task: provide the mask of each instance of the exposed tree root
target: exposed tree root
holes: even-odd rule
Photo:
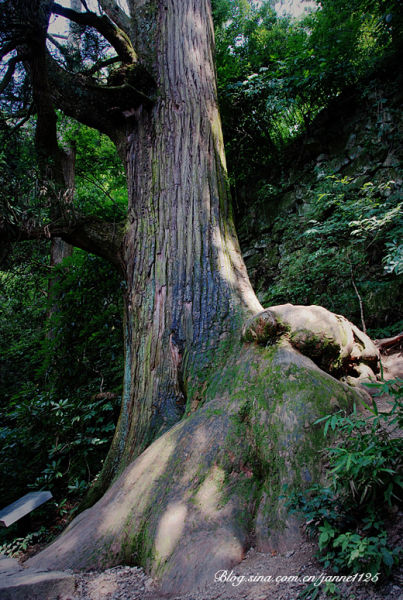
[[[321,427],[313,424],[316,419],[338,408],[349,408],[358,396],[354,390],[321,370],[312,360],[295,350],[284,335],[275,345],[252,344],[238,343],[231,348],[224,368],[219,367],[207,383],[206,400],[202,406],[159,438],[128,466],[97,504],[80,514],[54,543],[29,561],[32,565],[50,568],[82,568],[107,567],[123,563],[143,565],[153,576],[158,578],[165,592],[188,591],[203,587],[219,569],[229,568],[240,561],[251,544],[266,551],[292,549],[299,535],[298,524],[287,516],[284,484],[290,489],[302,489],[321,478],[321,450],[328,440],[324,440]],[[243,337],[272,321],[272,309],[248,324]]]

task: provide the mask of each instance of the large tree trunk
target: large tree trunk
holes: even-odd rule
[[[159,7],[158,14],[148,14],[149,23],[156,23],[154,55],[153,68],[159,91],[159,98],[152,110],[140,109],[132,120],[133,130],[129,131],[126,157],[129,194],[129,224],[125,242],[124,268],[127,286],[125,309],[126,363],[123,407],[113,444],[97,491],[103,491],[118,468],[125,466],[160,433],[182,418],[187,403],[201,401],[212,358],[223,343],[227,344],[247,316],[260,311],[261,307],[251,287],[241,255],[232,219],[221,125],[218,107],[213,55],[213,28],[208,1],[194,2],[187,1],[170,1]]]
[[[216,571],[237,563],[252,542],[262,549],[282,550],[293,545],[299,530],[286,513],[281,491],[284,483],[296,490],[320,478],[319,452],[323,445],[322,431],[312,424],[315,418],[352,402],[356,394],[294,349],[286,335],[288,327],[276,327],[277,343],[267,346],[273,335],[267,334],[268,313],[258,314],[262,309],[252,290],[242,260],[232,220],[213,63],[213,31],[209,0],[165,0],[157,2],[131,2],[137,5],[132,32],[143,55],[147,55],[160,92],[153,108],[133,111],[127,139],[126,156],[129,191],[129,212],[122,263],[127,285],[125,301],[125,370],[122,409],[116,433],[95,493],[103,491],[115,476],[116,480],[95,506],[80,514],[56,542],[30,561],[34,566],[83,568],[128,563],[142,564],[161,580],[167,591],[192,589],[211,579]],[[252,316],[252,321],[241,336],[242,325]]]

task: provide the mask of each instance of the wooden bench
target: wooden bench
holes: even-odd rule
[[[25,495],[18,500],[9,505],[0,511],[0,526],[8,527],[53,497],[51,491],[41,491],[39,492],[32,492]]]

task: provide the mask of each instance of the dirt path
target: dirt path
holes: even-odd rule
[[[171,598],[175,600],[297,600],[298,596],[308,585],[303,579],[312,575],[319,581],[324,575],[324,571],[314,558],[315,548],[313,544],[305,542],[292,554],[272,556],[256,552],[252,549],[241,563],[231,571],[218,573],[222,581],[214,581],[202,592],[197,592]],[[76,599],[81,600],[164,600],[168,597],[159,594],[152,580],[140,568],[116,567],[100,573],[89,573],[78,577],[79,582]],[[403,589],[395,580],[384,585],[376,586],[372,583],[351,583],[337,584],[343,600],[403,600]],[[316,600],[332,597],[323,594],[323,584],[318,586],[321,591]],[[257,576],[265,577],[266,581],[253,582],[248,579]],[[291,575],[294,581],[286,581]],[[267,581],[271,576],[271,582]]]

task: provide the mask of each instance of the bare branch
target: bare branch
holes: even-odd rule
[[[71,20],[78,24],[95,28],[114,48],[124,64],[132,64],[137,62],[137,56],[131,43],[129,38],[123,30],[113,24],[107,16],[100,16],[92,12],[80,13],[55,3],[52,7],[52,12]]]
[[[61,238],[68,243],[104,258],[113,264],[120,267],[121,263],[121,249],[124,232],[124,223],[109,223],[93,217],[75,214],[70,220],[62,219],[40,227],[28,221],[16,224],[7,221],[4,217],[0,217],[0,236],[1,244],[5,244],[28,240],[50,239],[56,237]]]
[[[80,0],[81,2],[81,3],[87,12],[91,12],[90,11],[87,4],[85,0]]]
[[[12,57],[8,63],[8,67],[3,79],[0,83],[0,95],[5,90],[10,83],[12,79],[15,69],[16,66],[20,59],[19,57]]]
[[[115,0],[99,0],[99,4],[111,20],[120,28],[128,34],[129,34],[131,28],[131,24],[130,19],[126,14],[119,6]]]
[[[57,36],[50,35],[48,32],[47,37],[47,38],[58,51],[65,57],[68,53],[68,49],[57,41],[56,37],[61,37],[56,35]],[[67,39],[64,35],[62,39]]]
[[[21,40],[17,39],[18,38],[12,39],[12,40],[4,44],[2,48],[0,50],[0,59],[4,58],[5,56],[17,48]]]
[[[87,70],[85,72],[86,75],[92,75],[96,73],[102,69],[108,66],[116,63],[120,61],[119,57],[117,55],[106,60],[96,62]]]
[[[31,104],[28,108],[24,117],[10,129],[10,135],[12,134],[23,126],[29,119],[32,116],[33,112],[33,105]]]

